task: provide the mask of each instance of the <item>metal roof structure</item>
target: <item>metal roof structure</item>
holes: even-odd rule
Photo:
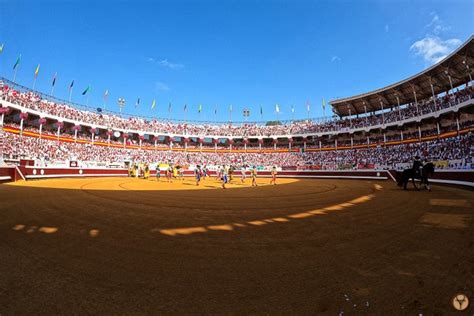
[[[333,108],[333,112],[339,116],[346,116],[381,110],[419,101],[449,90],[472,80],[472,70],[474,67],[474,36],[471,36],[466,42],[448,56],[436,64],[421,72],[409,78],[379,89],[369,92],[351,97],[334,100],[329,102]]]

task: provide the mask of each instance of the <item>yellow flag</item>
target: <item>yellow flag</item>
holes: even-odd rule
[[[154,109],[156,105],[156,100],[154,99],[152,103],[151,109]]]
[[[37,77],[40,69],[40,64],[38,64],[35,71],[35,77]]]

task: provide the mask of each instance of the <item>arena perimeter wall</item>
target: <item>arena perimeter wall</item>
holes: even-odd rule
[[[97,177],[123,177],[128,176],[128,170],[117,168],[68,168],[46,167],[20,166],[18,167],[0,167],[0,182],[54,178]],[[397,172],[393,170],[323,170],[291,171],[287,170],[278,172],[278,177],[306,178],[351,179],[386,180],[391,180],[395,181]],[[436,170],[434,177],[430,180],[434,183],[449,184],[466,186],[474,188],[474,170]],[[258,177],[270,177],[270,171],[260,171]],[[193,176],[192,171],[186,171],[185,176]],[[150,173],[152,177],[156,175],[155,170]],[[240,171],[236,171],[236,177],[240,177]],[[211,176],[215,175],[211,171]],[[164,175],[162,170],[162,177]]]

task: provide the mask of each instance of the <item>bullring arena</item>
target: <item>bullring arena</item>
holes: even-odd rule
[[[473,314],[474,292],[474,140],[474,90],[471,70],[474,66],[474,40],[472,36],[450,54],[414,76],[370,92],[328,102],[334,114],[332,118],[258,122],[210,122],[152,118],[122,113],[125,100],[119,99],[120,112],[71,102],[73,80],[69,88],[69,101],[35,90],[37,66],[33,88],[22,86],[13,79],[0,78],[0,315],[47,314],[133,314],[312,314],[337,315],[428,315]],[[401,184],[411,174],[407,189]]]
[[[289,313],[296,310],[301,313],[408,313],[444,313],[451,310],[450,300],[456,290],[472,295],[474,266],[472,207],[474,201],[472,191],[436,186],[434,192],[402,191],[389,181],[344,180],[280,179],[278,185],[268,185],[268,179],[261,179],[257,188],[237,182],[224,192],[215,180],[208,179],[198,188],[191,179],[169,183],[163,181],[123,178],[85,178],[81,179],[54,179],[20,182],[0,186],[2,245],[2,288],[9,289],[0,296],[5,315],[19,311],[26,313],[115,313],[201,312],[208,313]]]

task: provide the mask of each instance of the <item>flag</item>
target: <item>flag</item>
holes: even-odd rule
[[[172,105],[170,101],[168,108],[168,112],[170,113],[171,111]]]
[[[276,103],[275,108],[276,113],[279,113],[280,112],[280,108],[278,104],[277,105]]]
[[[74,80],[72,80],[71,85],[70,83],[69,90],[71,90],[73,88],[74,84]]]
[[[21,54],[20,54],[15,63],[13,67],[13,71],[14,70],[20,65],[21,59]]]
[[[54,87],[56,82],[57,74],[57,72],[56,72],[53,77],[52,82],[52,87]]]
[[[3,51],[4,45],[3,42],[0,46],[0,55]]]
[[[135,104],[135,108],[137,108],[140,104],[140,99],[138,96],[136,103]]]
[[[292,104],[291,108],[291,112],[294,113],[294,106]]]
[[[35,70],[35,71],[34,75],[36,79],[39,73],[40,68],[40,64],[38,64]]]
[[[202,111],[202,104],[199,104],[198,109],[198,113],[201,113]]]
[[[309,101],[306,102],[306,107],[308,113],[310,110],[310,105]]]
[[[156,105],[156,101],[154,98],[151,106],[151,109],[154,109]]]
[[[88,87],[82,92],[82,95],[86,95],[90,90],[90,86],[86,86]]]
[[[233,110],[233,108],[232,103],[229,107],[229,111],[232,112]]]
[[[214,114],[217,115],[217,107],[215,107]]]
[[[260,107],[260,114],[263,115],[263,108],[261,104]]]
[[[323,97],[322,101],[322,105],[323,111],[325,111],[326,103],[325,99]]]
[[[105,90],[103,98],[105,99],[103,100],[107,100],[109,94],[109,90],[107,90],[109,89]]]
[[[184,107],[184,111],[188,110],[187,109],[187,104],[185,104]]]

